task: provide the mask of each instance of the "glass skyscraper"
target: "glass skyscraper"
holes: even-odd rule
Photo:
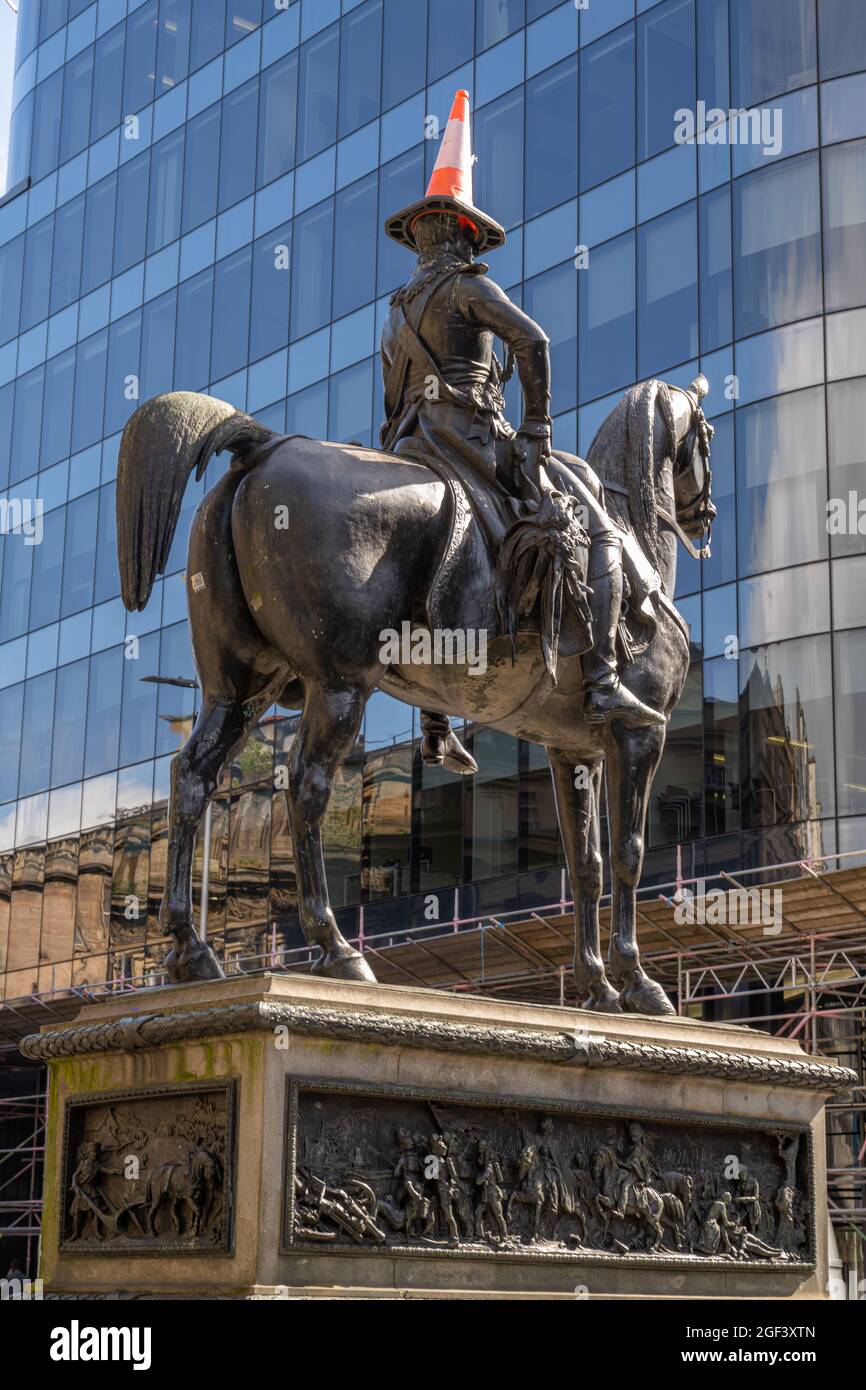
[[[455,88],[472,93],[476,202],[508,228],[508,245],[490,255],[490,273],[551,336],[555,445],[582,453],[624,387],[652,375],[685,385],[701,369],[711,381],[715,523],[712,558],[701,565],[680,553],[677,601],[691,625],[693,664],[652,795],[646,879],[673,880],[678,845],[687,875],[827,857],[866,845],[866,515],[860,518],[866,412],[866,4],[857,0],[180,0],[20,0],[9,185],[0,205],[0,494],[4,497],[0,621],[0,999],[156,978],[166,943],[156,922],[164,875],[169,760],[189,731],[196,700],[185,610],[185,544],[191,512],[226,460],[189,488],[167,573],[142,616],[124,612],[115,557],[114,486],[120,431],[139,401],[170,388],[207,390],[286,432],[373,444],[383,416],[376,343],[391,292],[410,274],[411,257],[382,234],[383,219],[424,192]],[[548,772],[540,750],[485,728],[465,731],[481,772],[465,780],[420,765],[417,712],[377,693],[333,797],[326,832],[333,899],[345,934],[373,936],[444,917],[533,907],[560,899],[562,862]],[[233,968],[251,968],[301,944],[285,800],[273,783],[296,727],[292,715],[274,709],[224,780],[209,823],[208,936]],[[750,142],[736,117],[682,144],[682,111],[758,109]]]

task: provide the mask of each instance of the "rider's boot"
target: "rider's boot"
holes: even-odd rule
[[[589,578],[591,589],[589,600],[593,624],[593,648],[582,657],[585,695],[584,717],[587,724],[602,725],[611,717],[621,718],[635,725],[665,725],[664,715],[640,701],[619,680],[615,645],[622,600],[622,570],[617,560],[604,572]]]
[[[474,775],[478,770],[478,766],[474,759],[465,749],[452,730],[449,717],[444,714],[421,710],[420,716],[423,739],[421,749],[422,760],[426,766],[439,766],[453,773],[464,775]]]

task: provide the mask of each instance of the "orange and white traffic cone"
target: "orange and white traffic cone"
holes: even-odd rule
[[[388,219],[384,227],[387,234],[410,249],[417,250],[412,227],[421,215],[442,211],[454,213],[472,233],[476,251],[481,252],[503,245],[505,238],[504,228],[474,206],[472,186],[472,157],[469,112],[469,92],[460,89],[455,95],[444,136],[430,180],[426,196]]]

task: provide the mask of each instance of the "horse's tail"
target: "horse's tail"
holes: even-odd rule
[[[127,610],[141,610],[146,606],[157,576],[164,572],[177,524],[184,492],[191,472],[200,480],[211,457],[228,449],[236,460],[257,445],[275,437],[274,432],[223,401],[195,392],[173,392],[150,398],[135,411],[124,428],[120,446],[117,482],[117,539],[122,598]]]

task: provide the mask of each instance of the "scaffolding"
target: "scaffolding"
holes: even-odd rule
[[[638,893],[638,932],[642,958],[649,974],[667,988],[681,1016],[732,1021],[795,1039],[808,1052],[856,1069],[861,1083],[827,1106],[828,1204],[847,1284],[858,1289],[866,1271],[866,868],[863,852],[831,857],[840,866],[830,871],[827,860],[799,860],[776,866],[643,886]],[[353,943],[368,955],[379,981],[550,1004],[576,1004],[572,975],[574,931],[567,874],[561,871],[559,900],[535,908],[461,918],[456,890],[451,918],[372,935],[365,930],[364,906],[358,906]],[[0,1098],[0,1135],[5,1117],[24,1124],[16,1143],[0,1151],[0,1236],[38,1241],[41,1162],[44,1140],[44,1078],[34,1069],[28,1094]],[[0,1004],[0,1063],[13,1061],[21,1037],[47,1023],[72,1019],[85,1004],[165,982],[149,968],[148,976],[116,978],[79,988],[50,991]],[[311,970],[318,952],[312,948],[281,948],[279,923],[261,923],[258,953],[232,956],[224,963],[229,974]],[[721,896],[744,906],[769,902],[772,912],[747,911],[744,920],[723,920],[701,907]],[[609,924],[610,902],[604,898],[601,913],[603,938]]]

